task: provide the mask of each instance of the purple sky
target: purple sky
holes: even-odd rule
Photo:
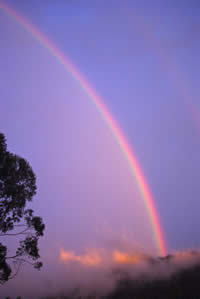
[[[6,2],[22,14],[35,25],[65,54],[69,57],[100,95],[124,131],[135,151],[154,195],[166,237],[169,250],[192,248],[198,248],[200,244],[199,237],[200,219],[199,215],[200,177],[200,112],[199,91],[200,62],[199,57],[200,7],[197,1],[153,1],[153,5],[146,1],[76,1],[70,0],[50,1],[24,1],[10,0]],[[147,217],[137,185],[130,173],[127,163],[111,133],[94,106],[71,76],[48,52],[19,25],[0,10],[0,107],[1,111],[0,128],[7,135],[9,149],[25,157],[32,165],[38,180],[38,192],[33,207],[44,217],[47,227],[45,240],[42,244],[42,253],[49,247],[54,254],[59,246],[80,251],[87,246],[100,246],[111,239],[116,240],[125,232],[133,241],[134,245],[153,249],[154,245]]]

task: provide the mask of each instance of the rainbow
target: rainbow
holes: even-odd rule
[[[104,103],[103,101],[98,95],[88,82],[87,80],[65,55],[44,35],[23,16],[3,2],[1,0],[0,5],[0,9],[17,22],[23,26],[25,30],[29,33],[56,58],[59,63],[63,65],[63,66],[81,86],[104,119],[110,129],[128,162],[129,166],[134,177],[135,177],[147,211],[152,227],[153,234],[156,246],[158,251],[160,255],[165,256],[167,252],[167,248],[158,213],[155,204],[154,200],[148,185],[146,179],[136,158],[136,156],[119,126],[109,111],[108,107]]]

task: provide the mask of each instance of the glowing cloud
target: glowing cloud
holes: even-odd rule
[[[142,262],[143,260],[143,258],[141,256],[127,253],[126,252],[122,252],[117,250],[115,250],[112,255],[113,260],[115,263],[124,264],[137,264]]]
[[[102,260],[98,252],[94,251],[92,251],[84,255],[80,255],[80,256],[75,254],[74,251],[66,251],[63,249],[61,249],[60,252],[60,260],[63,262],[68,263],[73,262],[77,262],[85,266],[90,267],[98,266],[101,262]]]
[[[62,263],[70,263],[75,262],[87,267],[108,266],[111,264],[114,265],[119,264],[130,265],[139,264],[147,261],[146,257],[144,255],[135,253],[133,252],[128,252],[117,250],[119,249],[113,250],[93,249],[89,250],[86,254],[80,255],[76,255],[74,251],[66,251],[62,248],[61,247],[59,258]]]

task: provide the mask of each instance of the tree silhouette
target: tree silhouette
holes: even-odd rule
[[[40,258],[38,246],[39,237],[43,236],[43,232],[45,227],[41,218],[37,216],[34,216],[33,210],[26,208],[28,202],[32,201],[33,196],[36,194],[36,177],[32,169],[26,160],[7,151],[7,146],[4,134],[0,133],[0,282],[1,284],[16,276],[22,264],[27,263],[32,265],[37,269],[41,269],[42,263],[38,259]],[[17,247],[11,255],[12,249],[8,250],[8,245],[6,242],[9,237],[16,238],[18,243]]]

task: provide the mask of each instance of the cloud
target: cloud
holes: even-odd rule
[[[85,251],[81,254],[61,248],[59,252],[59,261],[66,270],[64,277],[69,277],[69,287],[66,287],[66,294],[69,295],[76,289],[83,298],[91,294],[95,294],[97,297],[106,295],[111,293],[117,288],[119,280],[128,278],[130,280],[144,283],[150,281],[168,280],[175,274],[191,268],[196,265],[200,265],[200,251],[178,251],[165,257],[155,257],[142,252],[134,251],[129,248],[127,249],[114,247],[109,249],[95,248],[91,248]],[[70,272],[70,276],[66,275]]]
[[[172,254],[165,257],[154,257],[141,252],[135,252],[130,250],[112,249],[102,249],[92,248],[88,250],[82,254],[78,255],[73,251],[68,251],[62,248],[61,247],[59,256],[59,260],[63,265],[67,264],[71,264],[72,268],[75,263],[76,265],[75,269],[80,266],[86,269],[93,268],[97,268],[97,270],[103,269],[108,272],[112,272],[113,269],[120,268],[128,273],[133,276],[138,275],[142,273],[152,277],[159,275],[164,277],[172,274],[175,272],[194,265],[196,263],[200,262],[200,251],[177,251]]]
[[[60,251],[60,260],[63,262],[67,263],[72,262],[76,262],[81,264],[85,266],[91,267],[98,266],[102,261],[102,259],[99,254],[96,250],[93,250],[83,255],[76,255],[74,251],[65,251],[65,250],[61,248]]]
[[[80,264],[86,267],[100,267],[107,268],[111,267],[115,265],[133,265],[140,264],[147,260],[147,255],[132,252],[124,251],[117,249],[112,250],[98,249],[91,249],[89,250],[85,253],[81,255],[77,255],[74,251],[67,251],[62,248],[60,249],[59,260],[63,263],[67,264],[71,263],[75,263]]]
[[[44,296],[43,297],[52,295],[52,298],[60,298],[61,294],[65,294],[71,298],[75,298],[72,295],[76,289],[77,294],[87,298],[88,295],[94,294],[97,296],[106,296],[111,293],[119,286],[118,281],[126,279],[143,284],[156,281],[173,279],[173,275],[182,271],[191,269],[195,266],[200,265],[200,251],[187,250],[174,252],[166,257],[156,257],[145,253],[141,251],[137,251],[120,241],[117,248],[117,241],[111,242],[114,246],[107,248],[90,248],[84,251],[75,251],[64,248],[59,249],[59,257],[57,263],[53,262],[51,268],[44,268],[39,274],[34,272],[34,280],[30,281],[30,276],[26,275],[22,281],[20,277],[16,282],[16,286],[12,288],[13,292],[24,296],[33,299]],[[13,293],[8,294],[12,297]]]
[[[122,252],[118,250],[115,250],[112,255],[113,261],[114,263],[119,264],[125,264],[134,265],[142,263],[145,259],[144,255],[135,254],[135,253]]]

